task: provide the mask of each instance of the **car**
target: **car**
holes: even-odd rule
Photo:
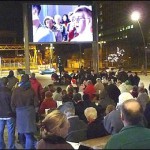
[[[49,69],[41,70],[38,72],[42,75],[47,74],[51,74],[57,71],[53,68],[47,68]]]

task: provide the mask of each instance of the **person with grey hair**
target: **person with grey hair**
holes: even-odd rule
[[[87,133],[87,138],[89,139],[101,137],[107,135],[108,135],[108,134],[104,127],[103,122],[103,117],[98,116],[100,117],[98,117],[97,110],[93,107],[89,107],[85,109],[84,112],[84,113],[86,117],[88,122]]]
[[[87,124],[82,120],[80,120],[78,115],[75,115],[75,109],[74,105],[67,103],[69,104],[65,104],[63,105],[65,106],[61,106],[60,109],[67,117],[68,120],[70,124],[70,128],[68,130],[68,134],[66,138],[67,141],[74,142],[79,142],[87,139],[86,132],[87,128]],[[65,105],[66,105],[68,106],[66,107]]]
[[[139,102],[134,99],[130,99],[130,100],[125,101],[122,105],[120,112],[121,112],[121,117],[120,117],[124,125],[120,132],[112,136],[111,137],[105,146],[104,150],[105,149],[150,149],[150,129],[146,128],[145,127],[141,125],[141,123],[143,120],[143,111],[142,107]]]
[[[100,78],[97,78],[96,81],[96,85],[95,83],[94,87],[96,91],[97,96],[98,95],[104,90],[104,86]]]

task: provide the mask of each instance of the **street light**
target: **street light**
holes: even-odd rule
[[[141,26],[140,21],[139,21],[141,16],[139,12],[138,11],[134,11],[131,15],[131,19],[134,21],[137,21],[139,26],[142,37],[143,41],[144,48],[145,58],[145,75],[147,75],[147,60],[146,49],[146,45],[144,36]]]

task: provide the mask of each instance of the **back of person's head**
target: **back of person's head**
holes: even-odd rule
[[[71,102],[65,102],[64,104],[58,107],[59,110],[63,113],[64,113],[66,109],[70,108],[71,109],[75,109],[74,104]]]
[[[35,79],[35,73],[31,73],[31,78],[34,79]]]
[[[140,82],[138,86],[138,87],[143,88],[144,88],[144,83],[142,82]]]
[[[93,84],[91,80],[87,80],[87,85]]]
[[[62,91],[62,95],[66,95],[67,93],[67,92],[64,88]]]
[[[73,101],[77,102],[80,101],[81,101],[82,97],[81,99],[81,94],[79,93],[77,93],[73,95]]]
[[[68,133],[69,123],[65,114],[58,110],[53,110],[52,112],[48,114],[42,122],[42,138],[46,139],[48,135],[49,136],[60,136],[65,138]]]
[[[21,77],[21,81],[24,82],[28,82],[29,80],[29,75],[27,74],[23,74]]]
[[[143,111],[142,107],[138,101],[134,99],[131,99],[126,101],[122,104],[121,111],[121,115],[122,121],[123,121],[125,126],[128,125],[137,125],[142,123],[143,117]]]
[[[45,94],[45,98],[51,98],[53,95],[54,94],[50,91],[46,91]]]
[[[12,76],[10,77],[14,76],[14,71],[12,70],[9,71],[9,76]]]
[[[132,88],[133,91],[138,91],[138,88],[135,84]]]
[[[76,84],[76,79],[72,79],[71,82],[71,84]]]
[[[122,103],[130,99],[133,99],[133,96],[128,92],[124,92],[120,94],[119,97],[119,103],[118,101],[117,106],[124,104]]]
[[[8,82],[8,78],[6,77],[4,77],[0,79],[0,86],[6,86]]]
[[[68,117],[66,118],[73,116],[75,116],[75,108],[73,107],[69,107],[71,108],[66,108],[64,112],[64,114]]]
[[[114,109],[115,111],[115,106],[111,104],[109,105],[107,105],[105,112],[106,115],[113,111]]]
[[[86,101],[90,101],[90,98],[89,94],[85,94],[84,92],[83,96],[83,100]]]
[[[97,117],[97,110],[93,107],[89,107],[84,110],[84,114],[88,121],[89,122],[90,122],[96,119]]]
[[[61,87],[57,87],[56,89],[57,93],[58,93],[62,92],[62,88]]]
[[[102,82],[100,78],[97,78],[96,81],[97,83]]]

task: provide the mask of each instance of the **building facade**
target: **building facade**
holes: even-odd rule
[[[119,62],[125,67],[138,68],[143,64],[144,64],[144,49],[143,38],[141,32],[141,31],[142,30],[146,46],[150,47],[149,46],[150,40],[150,23],[149,19],[150,13],[149,7],[150,9],[150,2],[148,1],[103,1],[99,2],[99,10],[98,14],[99,22],[99,41],[101,42],[102,54],[102,60],[103,66],[107,66],[112,65],[106,60],[108,59],[108,55],[112,53],[116,53],[117,49],[117,47],[120,49],[124,49],[125,51],[124,56],[120,59],[123,59]],[[133,22],[131,19],[131,15],[134,10],[135,12],[135,10],[140,12],[141,16],[141,19],[139,20],[141,27],[141,29],[138,23],[139,22]],[[118,62],[113,64],[115,65],[120,65]]]

